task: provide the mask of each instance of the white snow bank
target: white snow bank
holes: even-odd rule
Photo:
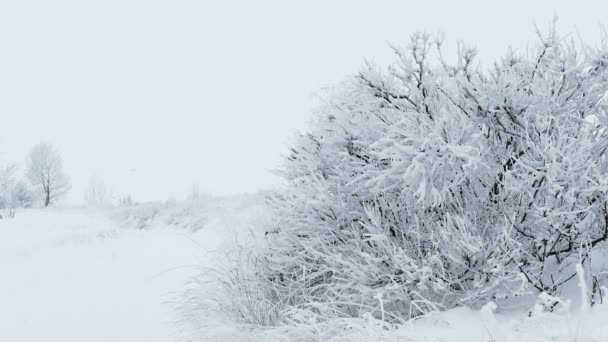
[[[254,341],[277,342],[291,341],[364,342],[372,341],[401,342],[469,342],[473,341],[488,342],[599,342],[608,341],[608,326],[605,321],[608,316],[608,305],[597,305],[591,312],[537,313],[529,317],[525,311],[517,314],[501,315],[493,314],[491,304],[479,311],[475,311],[465,308],[459,308],[440,313],[435,313],[424,318],[407,322],[399,326],[390,326],[380,321],[372,319],[338,319],[323,323],[312,320],[303,323],[278,327],[266,328],[243,326],[217,318],[200,327],[195,336],[191,335],[188,341]]]

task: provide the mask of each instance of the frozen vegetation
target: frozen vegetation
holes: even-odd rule
[[[311,317],[272,327],[242,324],[227,307],[232,307],[231,301],[240,300],[224,282],[234,276],[227,273],[238,259],[241,263],[264,238],[264,228],[272,218],[260,194],[233,198],[207,198],[193,202],[155,203],[119,208],[93,209],[26,209],[17,211],[13,219],[0,220],[0,267],[2,274],[0,285],[0,340],[17,342],[42,341],[72,342],[81,341],[270,341],[447,341],[451,342],[488,341],[594,341],[605,341],[608,336],[605,320],[608,310],[602,303],[588,309],[580,305],[580,290],[576,285],[571,294],[572,304],[559,305],[554,312],[544,311],[533,299],[508,310],[494,309],[491,303],[479,309],[456,308],[394,326],[365,314],[359,318],[341,318],[324,321]],[[252,309],[263,309],[255,298],[249,298]],[[250,263],[240,265],[240,271],[250,275]]]
[[[88,208],[60,209],[56,204],[71,187],[58,152],[49,144],[39,144],[31,150],[23,179],[17,177],[14,164],[0,169],[0,341],[331,341],[594,342],[607,341],[608,259],[608,39],[596,49],[573,42],[552,31],[538,33],[537,42],[524,52],[511,50],[490,67],[478,64],[476,50],[458,43],[455,59],[447,56],[442,37],[415,33],[406,47],[393,47],[396,61],[386,68],[367,62],[362,69],[328,91],[307,129],[294,138],[278,172],[285,181],[279,187],[262,193],[229,197],[202,196],[196,188],[189,200],[136,204],[130,196],[108,201],[104,182],[94,176],[85,196]]]
[[[267,197],[270,215],[262,236],[230,255],[216,282],[201,281],[200,287],[188,291],[189,311],[202,313],[189,320],[201,333],[224,332],[223,323],[207,324],[218,316],[206,314],[213,308],[239,324],[238,332],[262,340],[368,340],[441,340],[441,336],[450,339],[500,341],[530,340],[599,341],[606,338],[599,321],[606,292],[606,244],[608,237],[608,115],[606,97],[608,86],[608,46],[605,40],[599,48],[583,47],[552,30],[538,34],[536,43],[523,53],[512,50],[488,69],[478,65],[476,50],[459,43],[455,61],[444,58],[443,38],[415,33],[406,48],[394,47],[396,61],[386,69],[368,62],[360,71],[329,91],[306,131],[294,138],[280,172],[286,183]]]

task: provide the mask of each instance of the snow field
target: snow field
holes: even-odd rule
[[[67,211],[30,210],[18,212],[15,220],[0,220],[0,341],[18,342],[40,341],[55,342],[88,341],[130,341],[172,341],[175,337],[175,316],[171,303],[186,281],[197,272],[201,264],[206,263],[204,251],[215,248],[215,240],[205,238],[202,230],[195,233],[173,229],[138,230],[119,227],[116,223],[98,214]]]

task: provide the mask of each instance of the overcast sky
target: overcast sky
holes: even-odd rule
[[[357,71],[365,57],[384,64],[392,60],[388,42],[405,44],[412,31],[445,31],[448,41],[464,40],[477,46],[484,58],[493,59],[511,46],[523,49],[534,36],[534,22],[545,28],[557,13],[561,32],[579,35],[591,45],[597,42],[600,26],[608,14],[608,5],[603,1],[289,1],[75,0],[0,1],[0,162],[16,161],[22,166],[29,147],[41,141],[53,143],[63,156],[66,170],[74,182],[69,201],[80,201],[91,174],[98,174],[116,194],[130,193],[138,200],[159,200],[183,197],[194,183],[198,183],[202,191],[225,194],[259,190],[278,182],[269,171],[276,168],[287,143],[295,130],[304,128],[316,99],[315,92]]]

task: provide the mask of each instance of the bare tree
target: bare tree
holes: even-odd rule
[[[51,203],[57,200],[69,191],[71,187],[69,179],[63,172],[62,160],[59,154],[51,144],[41,143],[32,148],[28,158],[27,175],[32,184],[40,189],[43,199],[44,206],[47,207]]]

